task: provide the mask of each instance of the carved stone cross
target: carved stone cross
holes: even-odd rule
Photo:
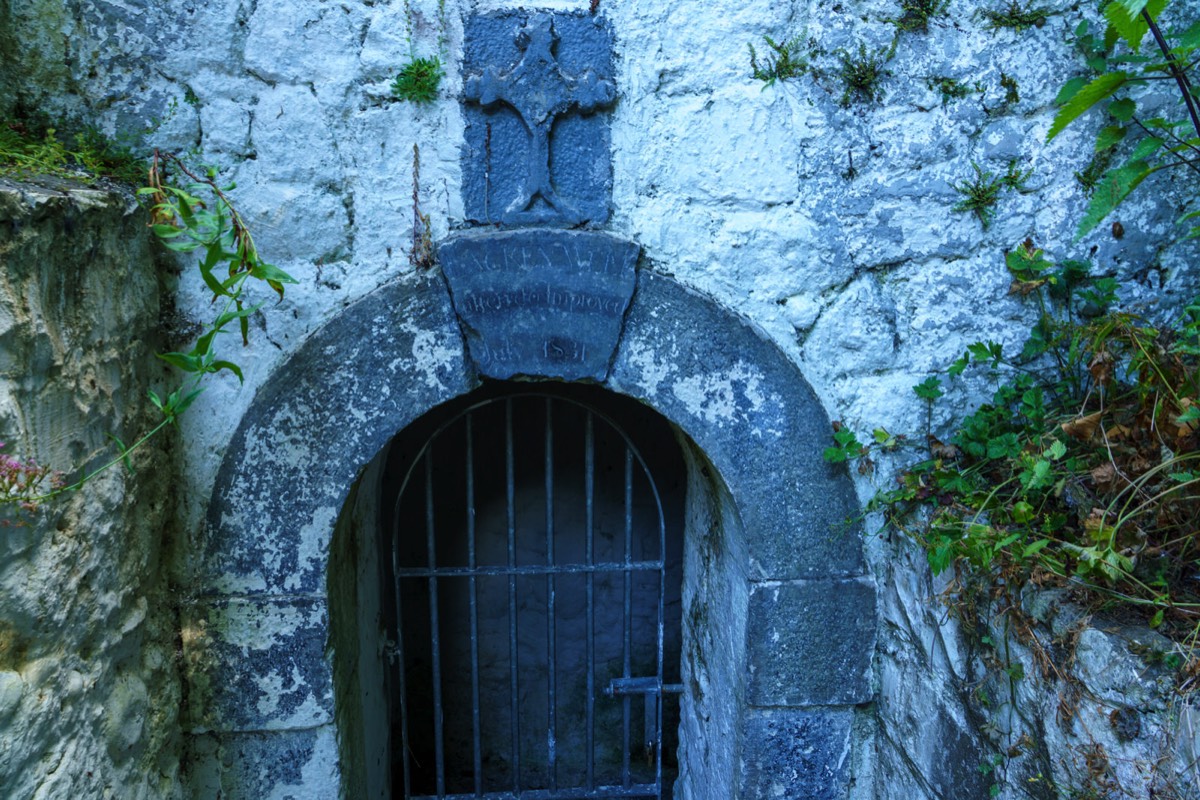
[[[552,185],[550,173],[550,136],[556,118],[573,109],[586,113],[611,103],[615,96],[615,87],[611,81],[601,79],[590,69],[575,77],[562,72],[553,51],[557,37],[549,14],[539,13],[531,16],[516,37],[517,44],[524,52],[522,59],[509,71],[502,74],[489,65],[481,75],[470,76],[465,82],[464,91],[466,98],[487,107],[502,102],[516,111],[530,134],[530,145],[525,177],[518,194],[509,204],[501,217],[501,222],[561,222],[575,225],[586,220],[570,203],[559,196]],[[531,207],[539,196],[552,210],[538,210]]]

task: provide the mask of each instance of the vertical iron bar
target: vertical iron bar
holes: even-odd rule
[[[507,556],[509,569],[508,594],[510,661],[511,732],[512,772],[513,792],[520,793],[520,770],[518,674],[516,585],[516,575],[512,571],[516,566],[515,529],[515,506],[512,402],[510,398],[505,400],[505,460],[507,527]]]
[[[443,711],[441,677],[440,638],[438,611],[438,597],[437,576],[431,575],[429,579],[429,591],[431,636],[432,686],[434,709],[434,724],[436,776],[437,793],[441,795],[445,793],[444,755],[443,742]],[[435,531],[433,492],[433,468],[432,464],[433,442],[431,440],[424,455],[425,476],[426,528],[428,567],[432,570],[436,570]]]
[[[409,757],[408,713],[403,640],[402,607],[402,598],[400,580],[393,577],[396,616],[396,631],[395,654],[401,715],[401,738],[404,796],[411,797],[411,783]],[[393,576],[399,573],[399,539],[400,531],[399,516],[402,494],[396,500],[393,511],[392,530],[392,556]]]
[[[474,573],[476,566],[476,517],[473,457],[473,415],[468,413],[465,420],[466,452],[467,535],[468,565],[471,572],[468,580],[470,628],[474,767],[474,784],[476,796],[482,796],[482,761],[479,668],[479,641],[477,594],[477,579]]]
[[[594,572],[589,570],[586,575],[586,693],[586,787],[590,790],[595,788],[594,769],[594,703],[595,699],[594,606]],[[585,562],[588,567],[594,566],[594,473],[595,467],[593,415],[589,409],[586,416],[585,437],[585,495],[586,511],[585,534]]]
[[[546,526],[546,564],[551,570],[546,575],[547,587],[548,708],[548,729],[547,738],[549,773],[549,789],[557,790],[556,735],[556,698],[555,579],[552,569],[555,563],[554,544],[553,430],[552,411],[552,399],[547,397],[545,403],[545,460]]]
[[[624,630],[623,658],[623,677],[631,678],[632,632],[632,592],[631,569],[632,545],[632,453],[627,441],[625,447],[624,472],[624,566],[623,574],[624,588],[623,622]],[[630,747],[631,699],[627,694],[623,699],[623,745],[622,778],[624,787],[630,786]]]
[[[658,582],[659,580],[657,639],[657,672],[660,687],[664,679],[664,647],[666,568],[665,535],[665,521],[656,489],[648,473],[647,478],[658,505],[659,559]],[[660,798],[663,790],[662,781],[663,708],[665,701],[665,696],[661,691],[656,699],[656,723],[655,756],[656,782]]]

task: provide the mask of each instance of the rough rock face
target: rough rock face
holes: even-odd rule
[[[1087,198],[1073,176],[1091,157],[1091,119],[1044,144],[1060,83],[1084,70],[1070,33],[1093,6],[1048,0],[1042,26],[988,30],[977,13],[1001,0],[954,0],[926,32],[901,34],[878,102],[842,106],[840,85],[829,77],[762,84],[751,79],[746,45],[803,36],[827,51],[888,48],[900,4],[879,0],[601,0],[615,39],[617,100],[612,113],[613,214],[607,230],[640,243],[647,263],[750,318],[799,364],[831,415],[860,430],[921,431],[925,406],[909,389],[981,338],[1017,344],[1035,312],[1009,294],[1002,252],[1030,236],[1054,258],[1089,257],[1099,272],[1121,277],[1125,305],[1163,319],[1200,287],[1196,244],[1180,245],[1170,175],[1149,181],[1119,211],[1126,235],[1118,240],[1104,227],[1077,244],[1071,239]],[[464,221],[460,171],[464,127],[460,108],[463,17],[474,11],[516,7],[517,3],[420,0],[404,2],[182,1],[117,6],[92,0],[32,4],[18,13],[0,2],[0,53],[13,67],[0,77],[0,108],[39,107],[126,133],[154,125],[149,143],[197,150],[240,184],[236,194],[266,256],[303,280],[248,351],[247,386],[217,380],[185,422],[181,457],[188,491],[176,500],[185,531],[197,532],[222,454],[257,386],[322,323],[382,283],[412,270],[406,256],[412,232],[412,147],[421,146],[420,202],[437,239]],[[1073,669],[1087,692],[1075,718],[1058,718],[1056,684],[1030,659],[1021,678],[998,685],[989,655],[977,654],[939,599],[922,557],[898,538],[871,537],[866,548],[880,603],[873,704],[855,722],[854,797],[924,800],[985,797],[1000,776],[1005,797],[1050,797],[1087,786],[1098,741],[1129,791],[1139,785],[1132,771],[1177,746],[1184,764],[1194,758],[1190,708],[1174,711],[1152,656],[1128,643],[1143,635],[1079,629]],[[1002,195],[991,227],[953,208],[973,165],[1001,174],[1011,161],[1033,170],[1027,192]],[[437,103],[417,106],[391,99],[388,84],[410,54],[441,53],[449,74]],[[29,732],[39,731],[29,676],[0,679],[0,710]],[[933,421],[936,429],[985,393],[985,386],[956,385]],[[56,775],[83,784],[82,759],[39,767],[34,760],[0,775]],[[182,285],[179,302],[186,313],[203,314],[209,300],[197,282]],[[66,577],[54,572],[28,582],[22,571],[15,598]],[[947,97],[935,86],[950,77],[969,90],[965,97]],[[142,537],[149,512],[111,537]],[[139,678],[151,693],[169,682],[149,667]],[[555,9],[584,11],[587,0],[546,0]],[[1116,706],[1138,709],[1141,733],[1128,739],[1134,719]],[[135,597],[142,570],[117,594]],[[111,565],[153,551],[129,547]],[[70,454],[87,456],[101,443],[97,437]],[[974,691],[987,674],[989,706]],[[862,498],[875,490],[868,478],[857,477]],[[87,563],[71,549],[57,563]],[[66,687],[68,665],[49,672]],[[1011,658],[1031,659],[1014,638]]]
[[[179,684],[175,654],[174,602],[167,598],[161,555],[171,527],[172,506],[165,438],[133,456],[136,475],[112,468],[77,493],[44,503],[34,515],[4,509],[0,532],[0,796],[8,798],[166,798],[177,797]],[[108,433],[130,442],[154,424],[145,392],[161,380],[151,355],[158,339],[160,288],[143,216],[128,195],[60,183],[40,185],[0,181],[0,428],[7,452],[63,470],[82,464],[93,470],[114,453]]]

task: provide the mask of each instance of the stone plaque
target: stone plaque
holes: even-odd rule
[[[439,259],[467,339],[469,352],[482,375],[500,380],[520,376],[604,381],[620,335],[624,315],[633,293],[638,246],[597,231],[524,230],[465,234],[448,240],[439,247]]]
[[[608,219],[611,190],[610,134],[606,109],[615,101],[611,28],[605,19],[589,15],[517,10],[471,16],[466,22],[464,37],[464,115],[463,190],[466,215],[472,222],[514,225],[560,225],[601,224]]]

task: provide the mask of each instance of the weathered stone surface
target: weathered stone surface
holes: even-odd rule
[[[872,696],[870,673],[875,634],[874,585],[869,579],[758,583],[751,587],[747,627],[749,676],[748,702],[761,706],[846,705],[867,702]]]
[[[311,800],[339,797],[339,785],[336,736],[332,724],[313,729],[277,732],[270,734],[210,734],[187,736],[187,756],[191,767],[188,777],[190,796],[196,798],[222,798],[226,800]]]
[[[390,284],[342,313],[337,325],[310,338],[258,396],[255,411],[244,418],[222,468],[214,496],[198,583],[208,593],[309,594],[323,592],[328,547],[334,523],[356,475],[387,441],[421,412],[470,389],[476,380],[464,360],[461,336],[444,284],[434,277],[415,282]]]
[[[638,251],[637,245],[595,232],[539,230],[464,235],[452,238],[439,247],[439,259],[466,334],[470,354],[482,376],[500,379],[524,376],[603,381],[607,375],[635,282],[634,270]]]
[[[164,531],[170,530],[172,467],[164,455],[168,433],[131,455],[136,474],[118,468],[102,473],[77,493],[45,503],[32,515],[0,503],[0,798],[85,798],[106,792],[131,800],[179,798],[177,740],[180,686],[175,664],[174,623],[164,566]],[[5,454],[68,472],[86,466],[93,470],[116,455],[109,433],[131,443],[159,420],[145,393],[162,387],[152,352],[159,347],[160,288],[144,217],[130,195],[57,180],[19,183],[0,178],[0,436]]]
[[[750,710],[744,723],[745,739],[740,761],[740,797],[746,800],[772,800],[776,798],[803,798],[807,800],[840,800],[845,797],[849,777],[852,711],[823,709],[802,711],[784,710]]]
[[[688,432],[717,467],[736,501],[745,530],[752,578],[777,580],[861,574],[864,568],[854,495],[846,474],[824,461],[821,455],[830,429],[820,404],[792,363],[751,324],[729,324],[728,312],[667,278],[642,270],[608,386],[644,400]]]
[[[181,622],[188,704],[184,718],[185,729],[195,732],[229,732],[283,730],[317,727],[333,720],[332,672],[324,651],[329,615],[323,598],[292,598],[265,600],[239,599],[198,603],[185,609]]]
[[[604,19],[582,14],[507,12],[471,16],[465,23],[463,72],[468,76],[464,86],[466,127],[463,157],[463,189],[467,218],[477,222],[575,224],[586,222],[601,224],[608,218],[611,187],[608,119],[604,113],[588,113],[611,103],[616,93],[613,85],[612,30]]]

